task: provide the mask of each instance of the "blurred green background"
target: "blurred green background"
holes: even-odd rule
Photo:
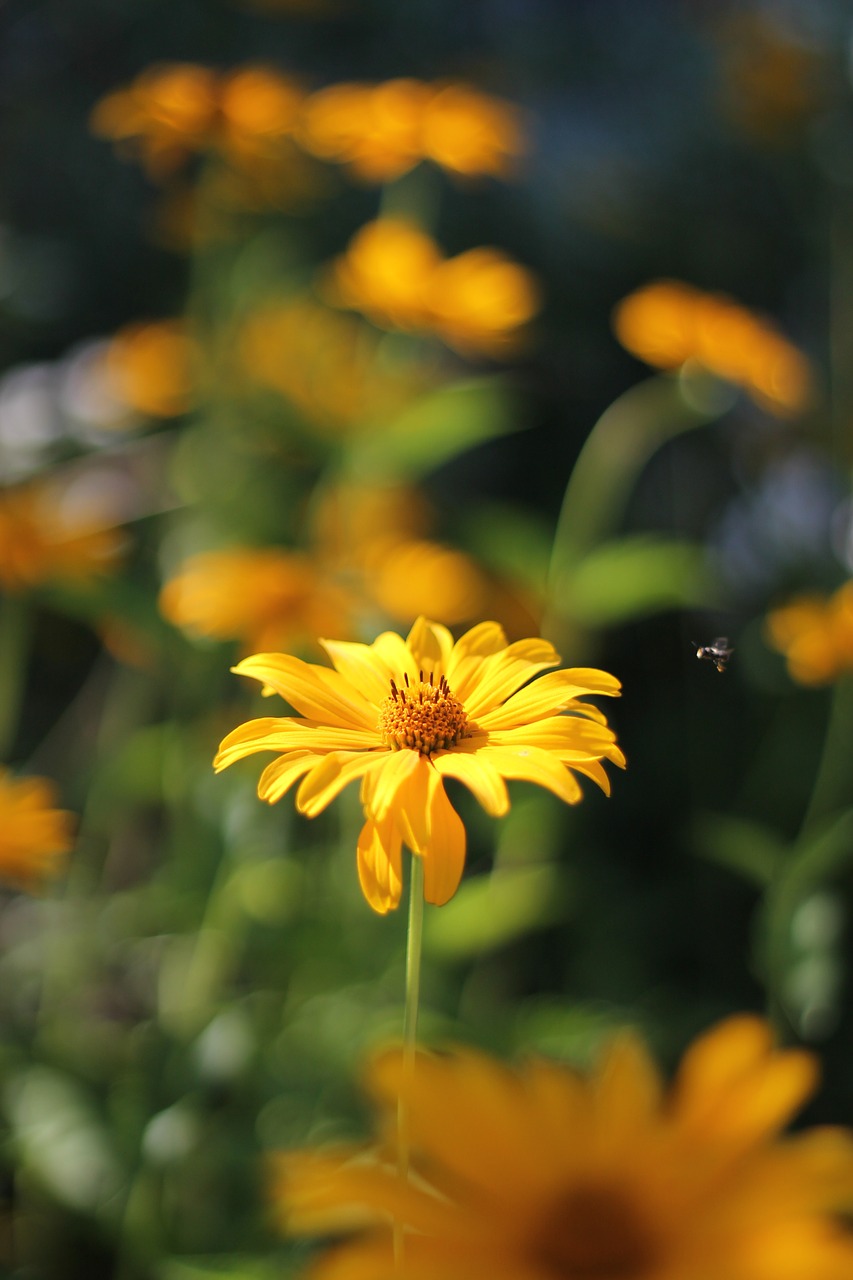
[[[623,699],[605,708],[629,759],[608,800],[592,788],[575,811],[519,783],[500,826],[454,793],[470,835],[466,880],[450,905],[426,913],[421,1033],[427,1041],[462,1039],[506,1055],[535,1050],[582,1062],[614,1026],[638,1024],[666,1064],[712,1020],[735,1009],[767,1010],[782,1036],[816,1048],[825,1079],[810,1120],[853,1120],[850,905],[853,886],[853,634],[841,633],[824,680],[797,681],[767,639],[766,614],[801,591],[835,591],[853,572],[850,472],[853,443],[853,161],[849,6],[840,1],[400,0],[6,0],[0,14],[0,499],[41,492],[35,527],[0,514],[0,762],[17,774],[49,776],[78,823],[74,851],[47,887],[0,898],[0,1266],[20,1280],[242,1280],[298,1273],[303,1252],[280,1241],[268,1220],[263,1151],[361,1132],[356,1070],[368,1047],[400,1031],[406,913],[376,917],[360,896],[353,862],[360,810],[353,794],[313,821],[256,800],[256,761],[214,777],[209,763],[223,734],[253,714],[276,714],[228,670],[241,654],[270,646],[318,661],[317,634],[368,640],[425,612],[456,630],[495,615],[513,639],[543,630],[570,665],[599,665],[623,680]],[[378,180],[318,152],[303,105],[328,85],[401,79],[464,85],[517,109],[518,154],[480,174],[419,158]],[[501,251],[494,278],[464,258],[458,294],[437,290],[427,318],[379,295],[405,289],[412,263],[382,247],[374,301],[359,303],[341,255],[369,293],[374,261],[354,263],[353,236],[380,216],[413,221],[452,260],[487,245]],[[733,300],[720,330],[696,320],[693,349],[657,361],[612,326],[621,300],[663,278]],[[736,360],[762,333],[808,370],[808,394],[774,400]],[[57,551],[77,529],[105,538],[96,574]],[[199,580],[181,578],[196,555],[250,548],[273,558],[209,561]],[[183,78],[168,102],[138,79],[177,65]],[[695,652],[723,634],[735,650],[723,674]],[[664,347],[695,322],[650,313]],[[260,67],[264,82],[230,77]]]

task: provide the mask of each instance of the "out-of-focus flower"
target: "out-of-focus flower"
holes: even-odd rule
[[[827,59],[818,46],[808,43],[801,32],[796,34],[779,21],[779,15],[753,8],[742,12],[728,14],[713,30],[719,50],[720,96],[723,113],[740,129],[759,142],[789,144],[827,103],[830,80]]]
[[[313,535],[317,556],[343,583],[356,584],[360,596],[396,624],[407,625],[413,617],[425,615],[451,626],[469,622],[486,614],[496,618],[514,638],[528,635],[536,629],[537,603],[519,586],[499,579],[468,554],[432,537],[435,515],[421,492],[410,486],[347,483],[326,489],[313,514]]]
[[[112,524],[110,513],[98,504],[85,506],[65,501],[66,494],[59,485],[43,483],[24,486],[0,492],[0,587],[11,592],[25,591],[44,584],[61,580],[83,582],[117,567],[125,541],[122,532]]]
[[[441,264],[432,276],[427,299],[427,327],[434,329],[448,345],[464,354],[484,354],[495,357],[511,353],[517,347],[519,334],[540,308],[539,290],[531,273],[495,248],[482,247],[465,252]]]
[[[73,814],[56,808],[56,790],[52,781],[39,777],[15,779],[8,770],[0,765],[0,879],[19,887],[33,889],[58,870],[63,858],[73,847]]]
[[[182,165],[189,155],[211,144],[216,126],[218,109],[217,78],[212,70],[193,64],[156,64],[144,70],[129,86],[111,92],[96,104],[90,121],[93,133],[114,140],[123,152],[139,159],[149,176],[156,180],[162,180]]]
[[[369,1069],[368,1086],[379,1112],[380,1151],[300,1151],[273,1158],[273,1204],[290,1234],[350,1234],[350,1240],[320,1257],[308,1272],[312,1280],[468,1280],[472,1276],[509,1280],[639,1280],[846,1280],[853,1272],[853,1235],[839,1219],[853,1205],[853,1137],[846,1130],[823,1128],[784,1138],[780,1131],[816,1086],[817,1062],[804,1050],[775,1050],[768,1025],[744,1014],[724,1021],[690,1045],[668,1091],[641,1041],[629,1033],[615,1039],[586,1076],[551,1061],[533,1060],[517,1071],[466,1048],[439,1056],[418,1055],[410,1070],[397,1050],[380,1055]],[[407,1140],[411,1148],[411,1174],[404,1180],[393,1157],[398,1135],[397,1108],[401,1097],[407,1108]],[[396,1259],[390,1222],[404,1228]]]
[[[520,114],[516,108],[501,100],[482,93],[465,84],[427,83],[412,79],[397,79],[377,84],[355,82],[336,84],[312,94],[305,102],[298,137],[301,144],[318,157],[346,165],[353,174],[367,181],[381,182],[396,179],[426,158],[454,173],[470,176],[483,174],[506,178],[525,146]]]
[[[214,151],[236,162],[239,171],[251,175],[259,165],[269,179],[278,163],[287,171],[291,141],[305,92],[294,79],[266,66],[247,66],[223,75],[194,64],[158,64],[143,71],[130,85],[110,93],[95,106],[90,120],[94,133],[113,140],[124,151],[140,161],[151,178],[160,182],[180,168],[192,154]]]
[[[241,725],[224,739],[214,762],[218,771],[255,752],[276,751],[280,756],[263,770],[258,788],[260,798],[274,804],[301,777],[295,806],[308,817],[317,816],[348,783],[360,778],[365,821],[357,846],[359,879],[367,902],[382,914],[398,905],[402,886],[401,848],[404,842],[424,863],[424,893],[427,901],[441,906],[454,895],[464,868],[465,828],[446,796],[444,778],[453,777],[465,784],[490,814],[502,817],[510,807],[505,779],[524,779],[545,787],[571,805],[583,797],[574,772],[589,776],[607,793],[610,787],[602,759],[624,766],[624,758],[601,711],[580,699],[583,694],[619,695],[620,682],[606,672],[584,668],[550,672],[526,687],[528,680],[561,661],[550,643],[534,638],[509,644],[497,623],[481,623],[455,642],[447,628],[420,618],[406,638],[386,631],[371,645],[321,640],[335,669],[308,664],[286,654],[264,653],[244,659],[234,670],[261,681],[267,693],[278,693],[301,714],[297,717],[258,719]]]
[[[278,391],[293,403],[315,426],[339,429],[359,423],[373,425],[396,414],[425,389],[426,379],[406,366],[394,365],[381,356],[376,335],[358,320],[325,308],[307,298],[298,297],[285,304],[262,307],[249,316],[240,332],[239,347],[244,368],[254,379]]]
[[[162,418],[180,415],[191,407],[196,389],[200,354],[198,346],[187,330],[185,323],[178,319],[128,325],[113,337],[101,355],[101,367],[106,390],[116,402],[137,413]]]
[[[829,597],[816,594],[803,595],[770,612],[766,620],[766,634],[771,645],[784,654],[791,677],[803,685],[819,685],[833,682],[846,673],[853,671],[853,581],[847,581]]]
[[[359,310],[379,325],[411,332],[432,333],[465,354],[505,355],[516,347],[523,327],[539,309],[539,292],[532,274],[497,249],[482,247],[446,260],[432,238],[412,224],[389,218],[368,223],[355,234],[345,253],[333,263],[327,280],[331,300],[342,307]]]
[[[614,312],[613,325],[617,338],[628,351],[657,368],[674,369],[692,358],[703,365],[712,373],[745,389],[758,404],[781,417],[795,413],[807,406],[812,392],[812,368],[804,355],[767,322],[724,295],[709,294],[679,281],[658,281],[642,287],[620,302]]]
[[[330,631],[351,634],[353,602],[346,591],[323,574],[322,566],[308,556],[281,548],[236,547],[192,555],[160,592],[159,609],[169,622],[193,634],[219,640],[239,640],[244,650],[253,651],[272,649],[285,645],[298,648],[308,643],[315,647],[317,635]]]

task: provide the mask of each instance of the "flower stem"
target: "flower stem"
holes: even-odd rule
[[[419,997],[424,904],[423,885],[423,864],[420,857],[413,854],[410,861],[410,887],[406,963],[404,1016],[403,1021],[403,1069],[400,1093],[397,1104],[397,1166],[401,1181],[408,1180],[410,1156],[410,1142],[409,1123],[411,1090],[414,1071]],[[393,1234],[395,1266],[400,1267],[403,1256],[403,1224],[395,1220]]]

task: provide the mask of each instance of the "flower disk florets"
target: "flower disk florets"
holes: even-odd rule
[[[385,744],[395,750],[412,749],[427,757],[436,751],[450,749],[469,733],[468,717],[463,705],[452,693],[443,675],[436,683],[432,672],[425,680],[421,671],[418,685],[410,684],[408,676],[404,676],[404,685],[400,688],[391,680],[391,693],[381,706],[378,726]]]

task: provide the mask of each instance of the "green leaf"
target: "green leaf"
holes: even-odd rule
[[[377,480],[406,476],[412,478],[428,472],[477,444],[516,429],[520,426],[507,385],[498,376],[456,382],[419,399],[396,418],[353,442],[352,455],[354,469]]]
[[[573,572],[562,575],[555,594],[556,610],[585,626],[613,625],[665,610],[707,606],[717,598],[716,585],[707,566],[704,550],[701,546],[661,536],[642,534],[611,541],[590,552]]]
[[[702,813],[697,816],[694,827],[694,842],[698,852],[705,858],[733,870],[761,888],[766,888],[778,874],[788,853],[787,846],[766,826],[721,814]]]
[[[522,936],[564,918],[567,910],[567,886],[558,868],[551,864],[497,869],[490,875],[478,877],[463,883],[453,899],[439,911],[429,912],[425,922],[424,941],[425,949],[430,956],[456,960],[479,955],[497,949]]]

